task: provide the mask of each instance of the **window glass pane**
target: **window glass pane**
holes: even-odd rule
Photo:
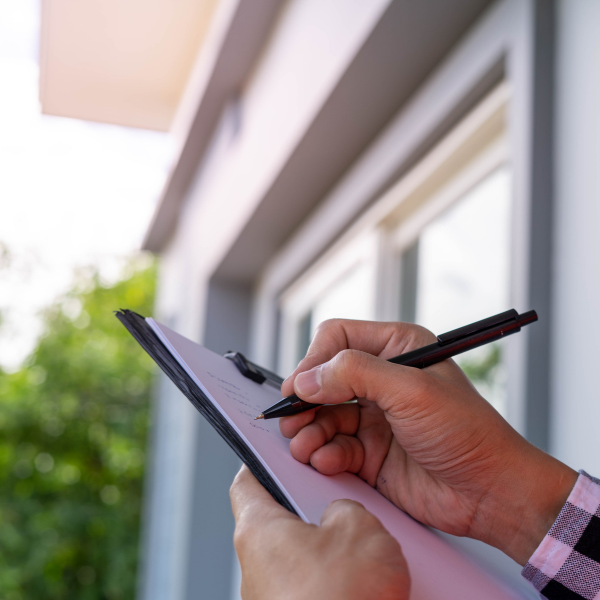
[[[489,176],[423,230],[418,241],[418,262],[416,282],[416,321],[438,334],[509,309],[509,252],[510,170],[503,166]],[[505,414],[505,396],[504,371],[501,356],[501,345],[491,345],[468,352],[456,359],[483,394],[500,412]]]
[[[301,360],[305,355],[313,335],[318,325],[323,321],[333,318],[339,318],[363,320],[373,319],[372,303],[374,282],[372,265],[363,263],[357,265],[336,281],[314,302],[309,312],[298,324],[298,352],[297,359]]]
[[[330,286],[324,294],[313,304],[311,328],[313,334],[317,327],[322,321],[333,318],[358,319],[372,319],[373,278],[371,265],[362,263],[356,266]]]
[[[419,240],[417,238],[416,242],[403,253],[401,259],[401,279],[400,320],[404,322],[408,322],[412,323],[416,322],[416,297],[417,287]]]
[[[296,362],[300,362],[304,357],[309,347],[312,336],[312,310],[307,313],[305,317],[301,319],[298,325],[298,345],[296,355]]]

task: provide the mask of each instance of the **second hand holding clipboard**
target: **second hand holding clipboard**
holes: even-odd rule
[[[493,342],[520,331],[522,327],[530,324],[538,320],[537,313],[533,310],[520,314],[516,310],[512,309],[502,313],[440,335],[434,343],[416,350],[408,352],[387,360],[392,363],[422,369],[480,346]],[[284,398],[262,412],[256,419],[271,419],[294,415],[317,407],[320,405],[304,401],[294,394]],[[259,383],[267,381],[275,385],[281,385],[283,379],[271,372],[250,362],[239,353],[228,353],[224,356],[231,359],[245,376]]]

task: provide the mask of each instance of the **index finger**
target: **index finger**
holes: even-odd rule
[[[388,359],[408,351],[418,348],[435,341],[435,336],[430,332],[422,327],[410,323],[398,322],[377,322],[337,319],[332,319],[323,322],[319,325],[305,357],[290,376],[282,384],[281,392],[284,397],[294,393],[294,380],[299,373],[307,371],[330,360],[343,350],[350,349],[359,350],[382,358]]]

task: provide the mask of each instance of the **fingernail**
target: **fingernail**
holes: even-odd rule
[[[321,367],[319,366],[308,371],[301,373],[296,377],[294,385],[298,393],[303,396],[312,396],[319,392],[321,388]]]

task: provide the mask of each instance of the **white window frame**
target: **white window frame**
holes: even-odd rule
[[[544,18],[551,9],[527,0],[498,0],[397,113],[390,123],[363,153],[266,265],[253,287],[249,355],[258,362],[275,369],[278,351],[280,314],[279,307],[281,293],[314,263],[377,197],[448,131],[487,90],[504,78],[512,90],[507,120],[513,193],[511,283],[514,307],[520,310],[536,309],[542,315],[536,331],[525,331],[507,341],[510,345],[506,366],[511,373],[507,391],[511,404],[508,408],[513,427],[542,447],[547,444],[548,388],[549,363],[546,355],[549,343],[549,275],[551,264],[550,244],[551,218],[546,211],[553,194],[545,179],[552,173],[552,140],[535,133],[539,127],[551,127],[552,108],[551,77],[544,79],[552,69],[553,39]],[[495,572],[501,574],[527,598],[530,592],[513,563],[498,551],[466,539],[451,539],[453,543]],[[381,260],[380,269],[388,268]]]
[[[297,269],[294,283],[289,283],[290,265],[300,257],[292,243],[266,270],[255,291],[254,327],[261,323],[261,317],[279,315],[279,337],[276,344],[282,354],[287,343],[295,351],[298,338],[290,343],[290,328],[295,327],[298,332],[298,320],[305,316],[311,294],[305,294],[304,301],[291,298],[295,294],[301,297],[301,286],[319,280],[323,290],[337,258],[360,239],[369,238],[375,248],[376,298],[374,312],[376,320],[398,320],[400,311],[401,253],[415,240],[422,228],[503,164],[510,164],[512,176],[510,263],[510,302],[523,311],[522,298],[526,296],[522,264],[524,239],[523,216],[527,209],[521,189],[520,154],[514,151],[514,135],[510,133],[511,118],[514,114],[514,88],[509,78],[497,87],[464,118],[421,160],[394,184],[375,202],[315,261]],[[524,357],[526,353],[526,336],[521,334],[503,341],[507,346],[505,366],[508,377],[506,417],[519,432],[524,430]],[[450,542],[493,571],[501,573],[524,593],[525,589],[512,562],[499,551],[471,540],[442,535]],[[296,366],[290,358],[284,358],[281,363],[285,375]],[[286,314],[286,309],[295,302],[304,309]],[[266,363],[268,354],[261,355],[255,350],[257,359]],[[309,222],[305,227],[308,232],[313,225]],[[254,340],[260,342],[260,337],[254,333]],[[265,327],[260,334],[269,333]]]
[[[404,173],[458,121],[484,92],[501,80],[508,82],[511,94],[507,117],[507,124],[514,202],[511,220],[512,254],[510,266],[512,303],[519,311],[534,308],[542,312],[537,331],[526,331],[508,341],[511,349],[506,361],[511,375],[507,391],[511,404],[508,408],[512,425],[521,433],[529,435],[543,446],[546,434],[545,413],[548,403],[546,386],[547,364],[543,350],[547,345],[547,273],[549,268],[547,219],[544,215],[547,188],[534,169],[534,157],[545,166],[552,150],[531,144],[535,126],[534,111],[547,110],[546,87],[536,88],[536,41],[545,49],[549,42],[546,38],[538,39],[534,24],[538,22],[533,3],[516,0],[499,0],[443,61],[331,190],[266,265],[253,287],[249,341],[249,355],[258,362],[275,369],[281,340],[279,334],[281,320],[280,295],[342,236],[351,224],[396,179]],[[389,319],[389,305],[378,307],[378,315]],[[379,268],[394,270],[384,261],[380,261]],[[533,226],[540,219],[542,228]]]
[[[280,355],[278,365],[279,372],[289,374],[296,366],[298,358],[296,352],[299,345],[299,326],[301,321],[311,309],[314,304],[329,288],[359,265],[367,265],[371,271],[372,285],[366,292],[369,297],[367,301],[370,306],[368,319],[377,319],[376,305],[377,284],[378,238],[376,232],[366,230],[347,243],[338,245],[316,262],[306,273],[301,276],[282,294],[280,302],[281,317],[280,334]]]
[[[460,123],[410,174],[391,189],[388,195],[397,202],[397,209],[388,217],[382,262],[387,271],[381,279],[379,295],[381,302],[379,318],[387,320],[396,320],[400,318],[402,287],[401,256],[418,238],[424,228],[500,167],[510,163],[508,138],[505,124],[510,94],[507,84],[503,83],[497,88]],[[511,194],[510,213],[514,213],[514,194]],[[511,282],[510,301],[513,299],[512,288],[515,282]]]
[[[424,228],[494,171],[509,161],[509,147],[506,129],[506,117],[510,96],[508,84],[502,83],[491,92],[411,170],[395,184],[360,218],[342,235],[340,239],[281,294],[279,307],[281,311],[278,370],[285,375],[296,367],[300,324],[313,305],[326,290],[359,263],[370,264],[373,274],[373,287],[367,291],[372,309],[368,318],[379,320],[400,320],[401,274],[401,255],[417,238]],[[515,415],[509,404],[507,411],[509,421]]]

